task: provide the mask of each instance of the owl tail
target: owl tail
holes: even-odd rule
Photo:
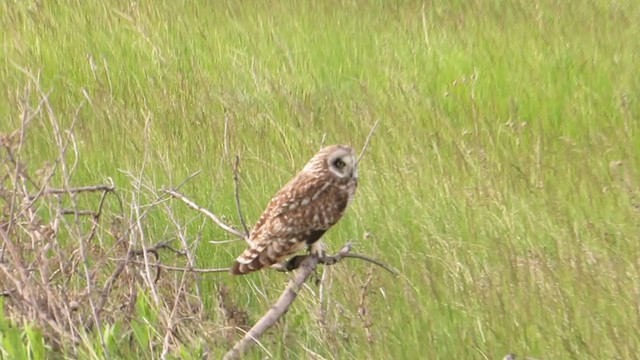
[[[242,275],[250,273],[272,265],[278,261],[277,257],[267,248],[258,248],[250,247],[243,254],[239,256],[230,269],[230,274],[235,275]]]
[[[243,264],[237,261],[234,262],[233,266],[229,269],[230,274],[235,275],[244,275],[249,273],[255,271],[259,270],[264,267],[260,264],[255,264],[255,260],[250,263],[246,264]]]
[[[237,261],[236,260],[231,268],[230,267],[229,273],[233,275],[242,275],[248,273],[252,271],[248,268],[247,264],[242,264]]]

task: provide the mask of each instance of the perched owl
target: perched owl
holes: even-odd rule
[[[291,181],[282,188],[271,200],[250,234],[251,245],[236,260],[229,272],[233,275],[244,274],[261,269],[282,261],[288,256],[302,249],[306,246],[310,246],[312,251],[317,253],[321,251],[320,237],[341,218],[345,210],[354,197],[357,184],[357,157],[353,148],[346,145],[331,145],[320,150]]]

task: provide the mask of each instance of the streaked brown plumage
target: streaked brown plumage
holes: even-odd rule
[[[271,200],[250,234],[252,245],[239,256],[230,270],[231,274],[240,275],[261,269],[282,261],[288,256],[302,249],[307,245],[317,252],[320,246],[318,241],[324,233],[340,219],[348,205],[353,199],[357,185],[357,159],[354,149],[346,145],[331,145],[320,150],[293,179],[280,190]]]

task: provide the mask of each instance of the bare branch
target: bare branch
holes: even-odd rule
[[[73,188],[63,189],[52,188],[48,188],[43,192],[46,194],[71,194],[83,192],[111,192],[115,191],[115,187],[111,185],[96,185],[92,186],[86,186]]]
[[[217,245],[222,244],[234,242],[241,240],[244,240],[242,239],[232,239],[228,240],[209,240],[208,242],[211,244]]]
[[[251,347],[263,333],[275,324],[289,308],[297,296],[301,288],[308,278],[315,270],[318,264],[332,265],[338,262],[349,254],[352,245],[349,241],[335,256],[327,256],[320,258],[314,255],[309,255],[297,256],[293,258],[281,267],[288,269],[296,269],[293,277],[277,301],[267,312],[223,358],[227,360],[238,359]]]
[[[66,215],[83,216],[94,216],[97,214],[91,210],[76,210],[78,211],[71,209],[62,209],[61,212],[62,215]]]
[[[142,255],[145,253],[153,253],[157,259],[158,255],[158,250],[163,249],[167,249],[179,255],[185,255],[185,252],[176,249],[169,245],[170,241],[162,241],[151,246],[140,249],[132,249],[128,252],[132,255],[137,256]]]
[[[369,257],[365,255],[354,253],[347,253],[342,256],[342,258],[350,258],[359,259],[368,262],[372,263],[380,267],[381,267],[389,272],[394,275],[398,275],[398,271],[392,268],[388,265],[378,260]]]
[[[358,314],[363,324],[367,338],[368,343],[373,343],[374,339],[373,334],[371,330],[373,323],[369,309],[367,306],[367,300],[369,292],[369,288],[371,284],[373,277],[373,273],[370,268],[367,278],[362,286],[361,285],[362,290],[358,306]]]
[[[202,172],[202,170],[198,170],[190,175],[186,178],[179,184],[175,188],[176,191],[180,189],[183,186],[189,181],[198,175]]]
[[[395,274],[388,266],[378,261],[362,255],[349,253],[353,244],[348,241],[339,252],[332,256],[325,256],[320,258],[315,255],[304,255],[296,256],[284,263],[271,268],[280,271],[286,271],[295,270],[294,275],[281,295],[276,302],[265,314],[224,357],[225,360],[239,359],[259,338],[263,333],[271,327],[286,313],[298,294],[303,285],[309,277],[315,270],[318,264],[323,264],[328,266],[333,265],[345,258],[355,258],[367,261],[378,265]]]
[[[191,268],[177,267],[163,264],[159,263],[150,263],[147,265],[161,269],[171,271],[182,272],[197,273],[201,274],[208,273],[215,273],[228,272],[230,268]],[[139,261],[132,260],[128,262],[130,263],[140,265],[144,265],[144,263]]]
[[[360,162],[368,147],[371,139],[379,122],[379,120],[376,120],[369,133],[366,139],[365,143],[357,160],[357,164],[358,163]]]
[[[276,323],[286,312],[294,301],[303,285],[307,279],[314,271],[318,263],[318,256],[309,256],[304,258],[299,265],[297,270],[284,291],[276,302],[267,312],[223,358],[225,360],[239,359],[257,340],[262,334]]]
[[[376,265],[386,270],[392,274],[397,275],[398,272],[386,264],[380,261],[364,255],[350,252],[352,244],[350,241],[336,254],[332,256],[327,255],[321,258],[319,258],[318,263],[325,265],[333,265],[345,258],[350,258],[359,259]],[[284,264],[278,264],[272,269],[285,272],[295,270],[303,260],[312,255],[299,255],[293,257]]]
[[[240,231],[226,224],[214,214],[208,210],[200,206],[194,202],[183,195],[176,191],[168,188],[165,192],[178,199],[182,201],[189,206],[194,209],[202,213],[208,217],[216,223],[219,227],[228,232],[234,235],[244,239],[248,243],[250,243],[248,237]]]
[[[250,233],[243,216],[240,199],[239,192],[240,185],[239,184],[239,163],[240,159],[238,155],[236,155],[234,167],[233,171],[234,171],[235,195],[236,202],[236,206],[238,213],[239,219],[242,225],[244,230],[245,238],[248,238]]]

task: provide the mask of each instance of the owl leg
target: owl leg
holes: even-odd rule
[[[312,255],[316,255],[319,258],[323,258],[325,254],[324,253],[324,247],[322,242],[320,241],[316,241],[309,246],[309,250]]]
[[[298,268],[302,262],[308,256],[304,255],[298,255],[293,257],[288,260],[270,265],[270,268],[281,272],[287,272],[292,271]]]

